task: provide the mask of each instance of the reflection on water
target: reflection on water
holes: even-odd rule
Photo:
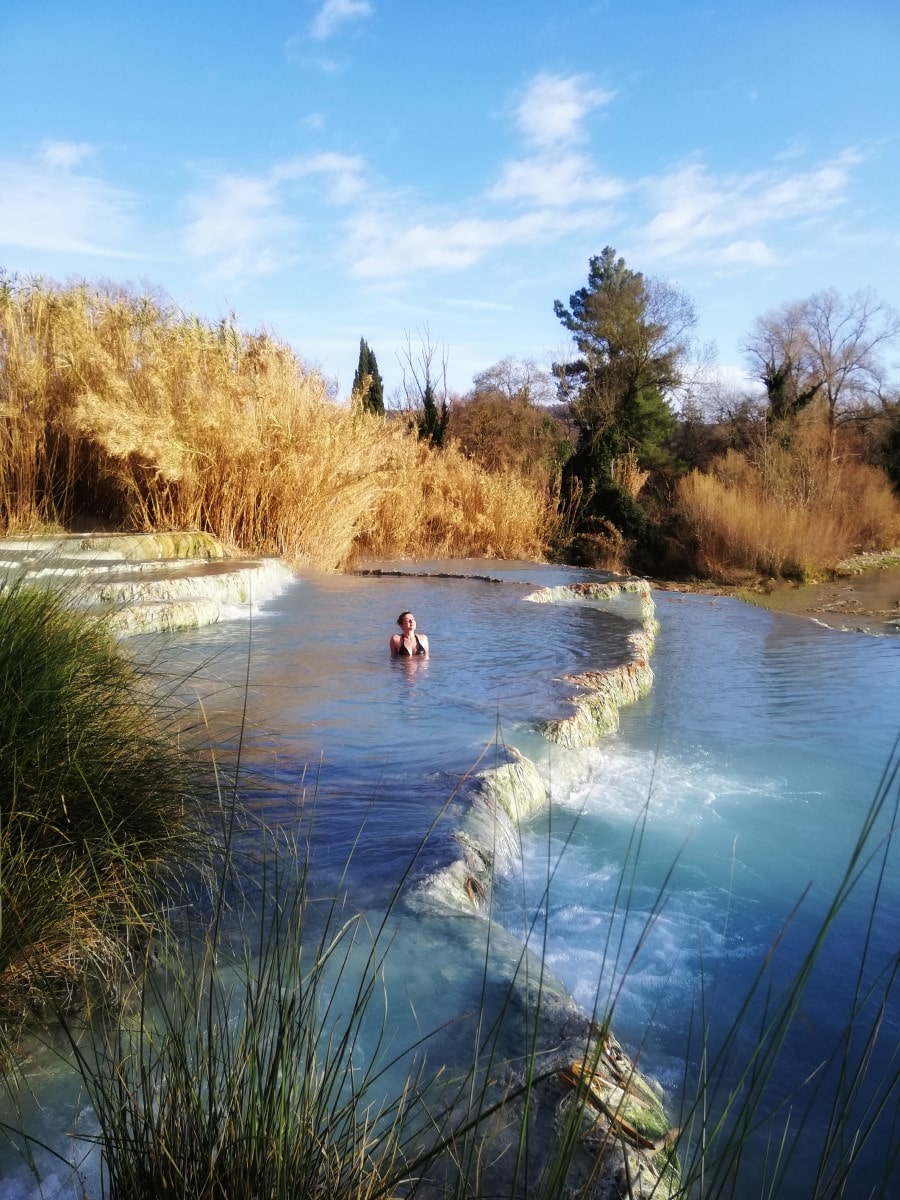
[[[536,587],[582,576],[561,568],[489,564],[495,582],[459,578],[304,576],[254,621],[136,641],[144,653],[165,653],[189,695],[202,697],[205,719],[227,755],[247,705],[241,750],[251,802],[267,820],[308,837],[313,872],[324,893],[343,878],[353,905],[377,914],[414,858],[413,878],[444,860],[454,832],[440,814],[460,779],[494,743],[510,743],[544,761],[553,802],[523,833],[523,863],[511,864],[496,896],[503,923],[518,934],[536,909],[547,914],[547,962],[588,1010],[597,995],[616,998],[614,1027],[676,1096],[684,1073],[688,1032],[701,974],[725,1013],[746,988],[804,887],[811,890],[784,943],[779,979],[788,976],[830,899],[900,726],[900,641],[841,634],[720,598],[660,594],[656,599],[661,628],[653,661],[656,680],[651,696],[623,713],[621,731],[578,759],[542,742],[535,722],[565,713],[566,674],[622,662],[638,616],[631,596],[605,605],[535,605],[523,600]],[[424,1029],[441,1027],[478,1003],[482,961],[471,946],[475,923],[405,916],[397,925],[390,986]],[[786,1095],[838,1039],[857,972],[868,894],[861,884],[825,951],[774,1090]],[[875,965],[900,947],[898,871],[892,856],[868,943]],[[412,609],[431,640],[431,658],[390,659],[387,642],[403,609]],[[629,862],[636,820],[646,815],[638,870]],[[645,923],[668,874],[669,899],[648,930]],[[883,1018],[886,1038],[900,1037],[896,1007]],[[627,913],[622,904],[623,864],[627,870]],[[547,895],[546,880],[558,856],[560,861]]]

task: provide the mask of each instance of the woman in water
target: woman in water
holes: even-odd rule
[[[390,640],[390,648],[392,656],[403,657],[429,656],[428,638],[423,634],[416,633],[416,621],[414,615],[408,611],[403,611],[396,621],[402,632],[393,635]]]

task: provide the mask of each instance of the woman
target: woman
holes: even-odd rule
[[[392,656],[399,657],[413,657],[422,656],[427,658],[429,654],[428,638],[423,634],[416,633],[416,619],[410,611],[403,611],[397,619],[397,623],[401,630],[401,634],[394,634],[390,640],[390,648]]]

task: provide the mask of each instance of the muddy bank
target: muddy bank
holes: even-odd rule
[[[802,616],[837,630],[860,632],[883,636],[900,634],[900,550],[883,554],[860,554],[840,564],[830,580],[804,584],[770,580],[751,586],[724,586],[653,581],[653,586],[661,590],[689,591],[732,596],[773,611]]]

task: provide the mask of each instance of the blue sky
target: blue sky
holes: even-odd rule
[[[900,15],[896,0],[723,0],[719,3],[666,0],[217,0],[4,0],[0,12],[0,263],[12,272],[158,285],[182,308],[214,320],[233,311],[243,328],[272,330],[349,392],[362,335],[374,350],[389,394],[401,382],[398,354],[424,330],[446,350],[450,386],[463,393],[476,373],[508,355],[546,363],[565,354],[569,342],[552,309],[586,281],[589,256],[612,244],[634,269],[678,283],[697,305],[699,340],[715,342],[723,371],[742,367],[741,343],[757,315],[831,286],[846,294],[871,285],[889,305],[900,308]]]

